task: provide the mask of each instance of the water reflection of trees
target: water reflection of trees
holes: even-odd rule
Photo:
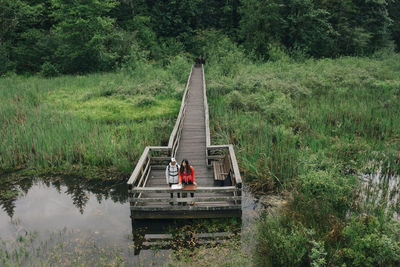
[[[89,193],[94,194],[98,202],[100,203],[104,200],[110,199],[115,202],[125,203],[128,198],[127,186],[125,180],[113,180],[91,179],[89,180],[77,177],[66,176],[64,177],[28,178],[20,179],[13,179],[10,181],[7,179],[0,179],[0,205],[5,212],[11,217],[14,215],[15,203],[18,198],[18,193],[27,194],[33,185],[40,183],[44,184],[48,187],[54,187],[60,194],[64,193],[70,196],[75,206],[76,206],[82,214],[89,199]],[[62,187],[66,187],[66,191],[62,193]]]

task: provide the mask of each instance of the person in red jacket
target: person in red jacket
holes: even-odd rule
[[[183,185],[188,184],[192,184],[197,185],[195,181],[195,176],[193,167],[190,165],[187,159],[183,159],[180,167],[179,174],[179,184],[182,184],[183,182]],[[194,193],[191,193],[191,197],[193,198],[194,197]],[[189,204],[193,205],[194,203],[193,201]]]

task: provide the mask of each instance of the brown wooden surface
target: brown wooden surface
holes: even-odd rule
[[[183,185],[185,186],[181,189],[184,191],[191,190],[193,190],[191,191],[196,190],[197,186],[193,184],[187,184],[189,185]]]
[[[184,115],[183,126],[176,155],[179,165],[184,158],[188,159],[190,164],[193,166],[195,175],[195,180],[198,186],[206,187],[210,187],[214,186],[213,174],[213,170],[208,168],[206,164],[206,135],[204,97],[203,85],[202,68],[200,67],[194,67],[192,70],[192,76],[190,82],[189,81],[190,86],[187,93],[185,114]],[[150,177],[146,187],[152,187],[167,186],[165,178],[165,170],[151,170]],[[144,197],[156,197],[153,195],[149,196],[148,194]]]
[[[176,190],[170,190],[166,182],[165,173],[165,168],[152,168],[146,180],[145,187],[134,187],[132,193],[138,195],[143,199],[150,199],[147,201],[131,201],[131,211],[132,217],[137,219],[146,218],[167,218],[212,217],[236,215],[241,214],[236,210],[241,210],[240,201],[236,193],[237,187],[214,187],[214,173],[212,167],[207,166],[207,146],[209,146],[208,107],[206,96],[204,74],[202,66],[192,67],[190,79],[189,78],[176,124],[170,138],[168,148],[173,144],[177,145],[175,157],[180,165],[183,159],[187,159],[194,169],[196,183],[198,187],[194,185],[185,185],[184,189]],[[187,206],[169,205],[168,200],[172,191],[174,194],[173,202],[177,203],[176,192],[189,191],[195,193],[196,204],[192,206]],[[144,168],[135,168],[135,174],[139,174],[145,170]],[[165,160],[164,156],[156,156],[153,160]],[[145,159],[143,154],[140,162],[143,164]],[[161,201],[153,201],[156,199],[164,199]],[[172,154],[176,150],[172,148]],[[210,200],[205,201],[206,197]],[[224,148],[230,147],[225,145]]]

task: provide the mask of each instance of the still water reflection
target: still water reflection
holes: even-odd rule
[[[53,232],[64,228],[82,231],[90,231],[97,234],[105,235],[113,239],[124,239],[123,233],[130,232],[130,220],[127,214],[128,207],[126,190],[124,181],[108,181],[92,180],[83,182],[79,178],[67,177],[56,177],[58,178],[34,179],[24,179],[19,184],[3,183],[1,189],[7,197],[0,198],[0,236],[3,240],[15,238],[22,232],[38,232],[44,234]],[[120,229],[116,234],[114,229]]]
[[[112,246],[124,259],[125,263],[155,264],[162,263],[171,251],[175,251],[188,246],[208,245],[212,246],[239,234],[243,231],[243,226],[249,224],[249,217],[255,214],[251,211],[259,207],[246,194],[243,202],[244,208],[244,216],[243,225],[241,218],[231,219],[216,223],[211,220],[195,221],[131,221],[126,183],[125,179],[108,181],[94,179],[86,181],[76,177],[52,177],[50,178],[30,178],[22,179],[18,183],[4,182],[0,184],[0,240],[16,240],[22,236],[27,236],[31,233],[37,233],[39,240],[46,240],[57,232],[64,231],[69,237],[62,237],[63,243],[67,239],[72,241],[69,246],[84,250],[88,248],[79,244],[93,244],[104,249]],[[194,227],[185,227],[189,225]]]

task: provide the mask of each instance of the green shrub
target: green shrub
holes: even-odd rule
[[[400,248],[399,244],[400,240],[400,226],[399,222],[390,221],[383,220],[373,216],[364,216],[354,219],[343,229],[344,244],[344,248],[340,251],[344,254],[343,258],[337,259],[340,263],[342,261],[350,266],[400,266]]]
[[[327,251],[326,253],[324,242],[321,242],[311,241],[312,247],[310,255],[310,265],[313,267],[323,267],[327,265],[327,259],[326,261]]]
[[[227,99],[229,105],[232,109],[239,110],[244,110],[246,107],[245,99],[241,94],[240,92],[235,90],[228,94]]]
[[[351,180],[331,171],[311,170],[306,173],[299,176],[295,185],[295,189],[293,195],[293,200],[291,203],[291,207],[293,211],[298,212],[297,217],[304,223],[323,230],[329,230],[330,226],[329,220],[333,217],[344,219],[349,208],[352,202],[353,196]]]
[[[300,225],[296,225],[283,215],[277,218],[270,216],[263,218],[258,227],[258,233],[257,243],[255,249],[255,262],[257,266],[303,266],[307,265],[309,261],[308,257],[311,247],[308,240],[312,240],[314,234],[312,230],[307,229]]]
[[[59,75],[59,72],[56,67],[52,64],[48,62],[46,62],[42,65],[40,74],[44,77],[54,77]]]
[[[186,82],[188,78],[188,72],[190,69],[190,64],[187,58],[181,55],[174,56],[176,57],[171,58],[167,68],[176,78],[180,83],[186,83]]]
[[[278,124],[282,124],[285,122],[291,121],[295,116],[295,112],[292,106],[291,101],[285,94],[278,92],[273,91],[267,93],[262,96],[265,100],[265,104],[262,107],[263,112],[269,121]]]

